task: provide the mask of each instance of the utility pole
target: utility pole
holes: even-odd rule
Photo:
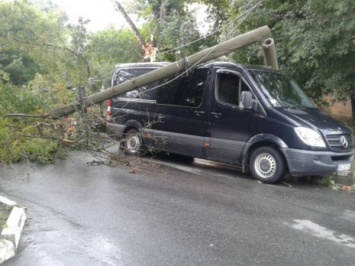
[[[158,69],[152,71],[122,83],[98,93],[88,96],[85,102],[85,107],[87,107],[104,101],[121,94],[146,85],[155,81],[163,79],[183,70],[191,68],[219,57],[230,53],[238,49],[256,42],[271,35],[271,32],[268,26],[264,26],[248,32],[235,37],[231,39],[206,49]],[[84,107],[78,102],[74,102],[58,109],[51,110],[49,114],[53,117],[61,117],[72,113]]]
[[[268,38],[263,42],[262,46],[264,54],[264,63],[265,65],[274,69],[279,69],[275,44],[273,39],[272,38]]]

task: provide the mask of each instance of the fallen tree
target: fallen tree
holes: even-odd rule
[[[77,101],[73,102],[68,105],[50,111],[49,115],[54,118],[68,115],[76,111],[80,110],[84,107],[88,107],[94,105],[126,92],[146,85],[153,82],[170,76],[182,70],[191,68],[199,64],[204,63],[230,53],[238,49],[256,42],[271,35],[271,32],[268,26],[264,26],[238,36],[192,55],[186,57],[161,68],[122,83],[118,85],[89,96],[82,102]]]

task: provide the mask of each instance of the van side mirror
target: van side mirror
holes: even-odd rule
[[[251,91],[242,91],[241,96],[241,102],[244,109],[248,109],[249,110],[253,109],[254,111],[255,105],[255,100],[253,100],[253,95]]]

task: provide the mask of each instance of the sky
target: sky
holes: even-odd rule
[[[106,29],[111,26],[113,26],[117,29],[124,27],[130,28],[121,14],[115,8],[114,0],[50,0],[57,5],[68,15],[70,22],[75,23],[77,22],[79,17],[83,17],[85,19],[90,19],[90,22],[87,26],[88,29],[93,32]],[[200,5],[195,4],[190,6],[195,10],[194,15],[196,19],[199,26],[201,33],[207,32],[209,24],[205,22],[206,12],[206,8],[195,8]],[[135,0],[120,0],[121,5],[126,8],[128,3]],[[129,14],[130,17],[139,28],[139,23],[137,20],[137,16]]]
[[[76,23],[80,17],[91,20],[87,27],[90,31],[94,31],[103,30],[111,26],[113,26],[118,29],[127,24],[124,19],[118,11],[116,11],[114,1],[112,0],[50,0],[57,5],[68,15],[70,22]],[[126,1],[119,1],[125,8]],[[131,19],[135,20],[134,16],[130,15]]]

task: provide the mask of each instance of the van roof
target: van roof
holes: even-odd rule
[[[202,66],[211,67],[209,66],[216,67],[236,67],[243,68],[247,70],[255,70],[272,71],[279,71],[274,69],[273,69],[270,67],[262,65],[256,65],[242,64],[231,62],[221,61],[217,61],[215,62],[211,62],[204,65]]]

